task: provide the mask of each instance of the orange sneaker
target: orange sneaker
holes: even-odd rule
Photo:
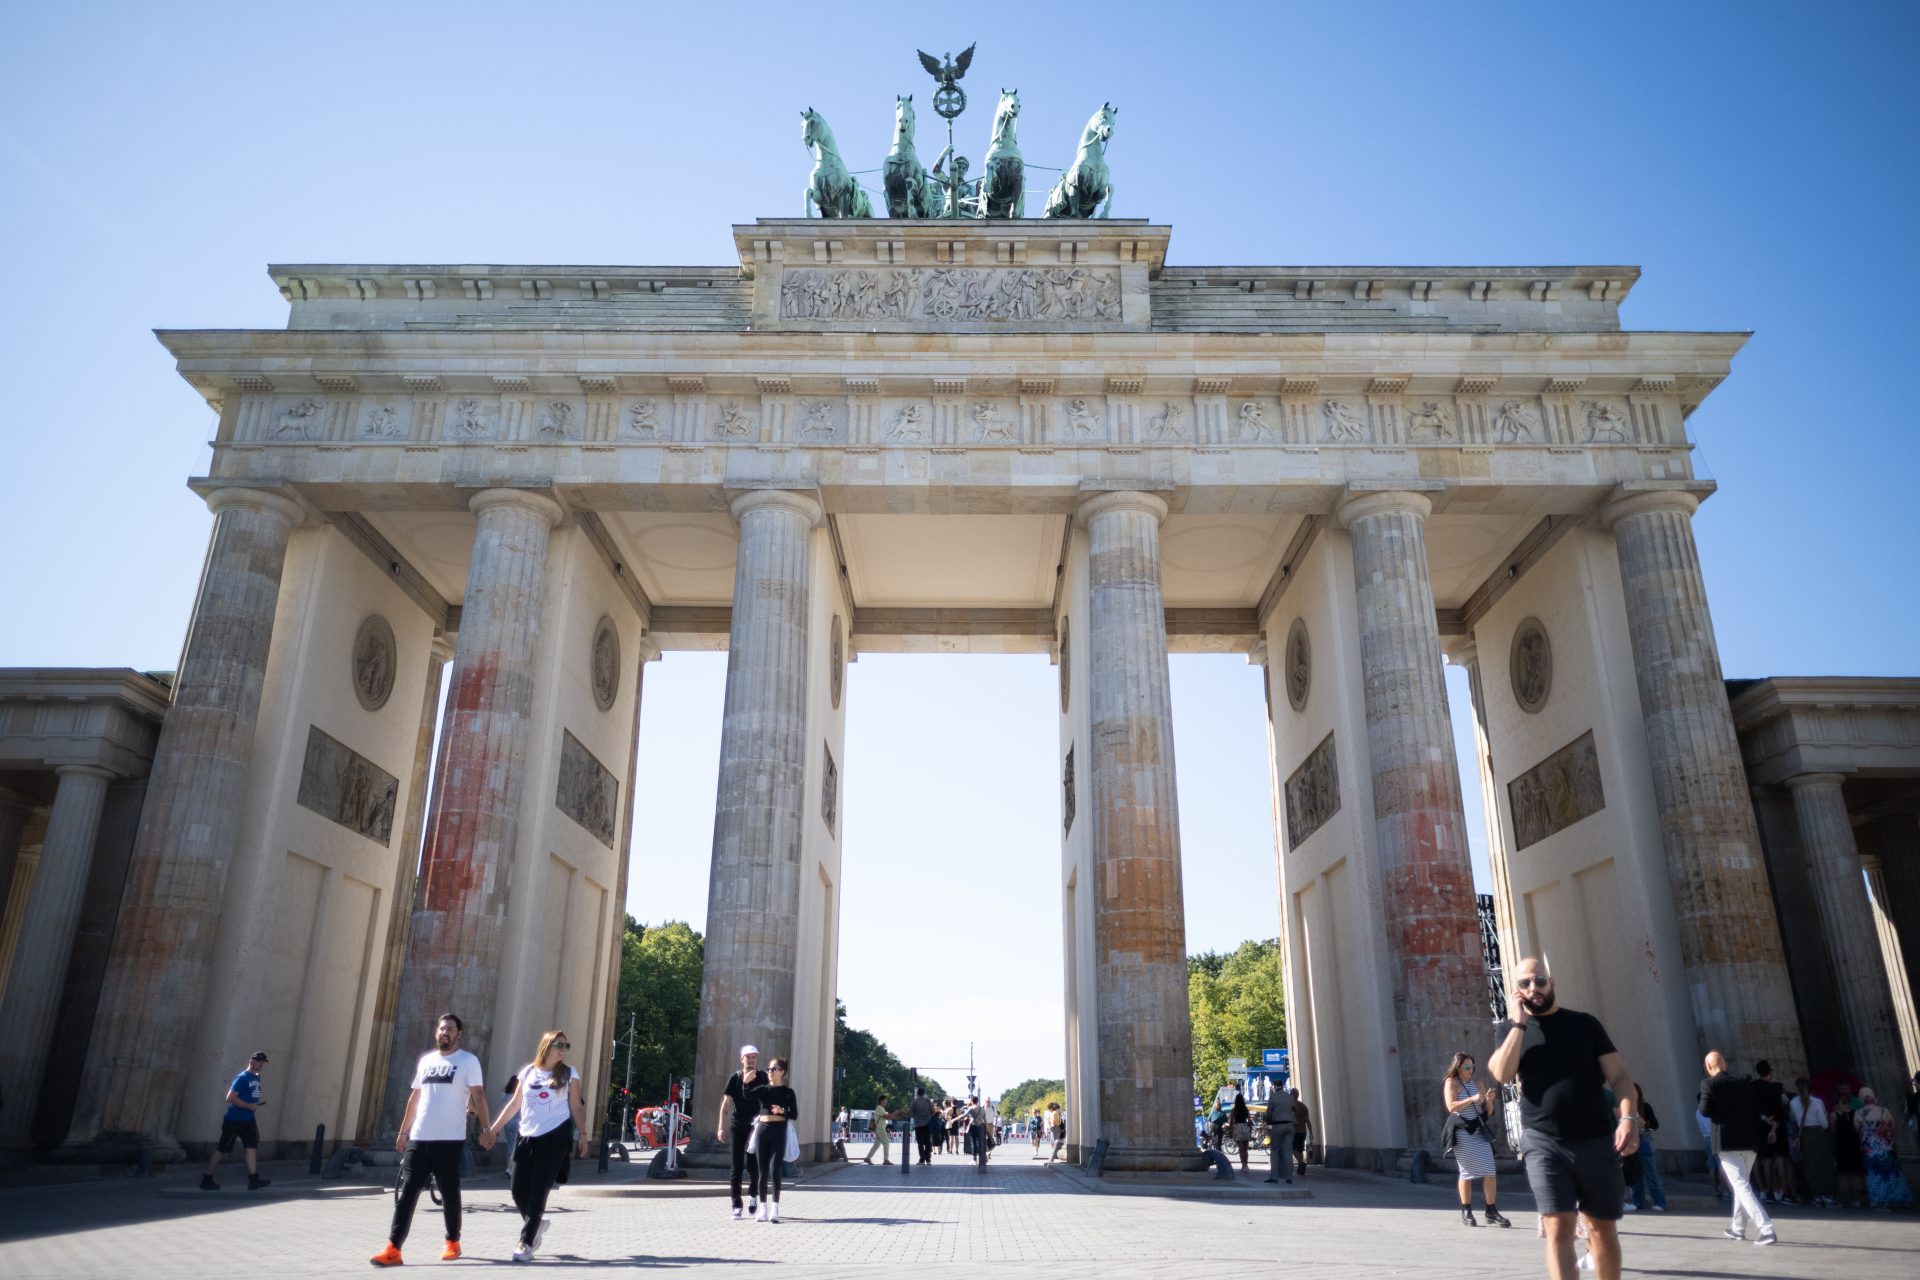
[[[398,1266],[403,1264],[403,1259],[401,1251],[389,1242],[381,1251],[372,1256],[370,1261],[373,1266],[380,1267]]]
[[[442,1261],[458,1260],[462,1255],[459,1242],[447,1239],[442,1255]]]

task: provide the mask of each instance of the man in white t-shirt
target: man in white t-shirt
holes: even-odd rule
[[[447,1232],[442,1260],[460,1258],[460,1164],[466,1141],[468,1113],[476,1114],[483,1128],[490,1124],[479,1059],[459,1047],[464,1025],[455,1014],[445,1013],[436,1025],[436,1048],[420,1058],[395,1146],[401,1152],[404,1176],[385,1248],[370,1259],[375,1267],[401,1265],[401,1251],[420,1195],[430,1177],[438,1184]]]

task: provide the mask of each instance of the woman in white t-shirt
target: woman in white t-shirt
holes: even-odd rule
[[[518,1143],[513,1154],[512,1197],[523,1218],[519,1249],[512,1255],[516,1262],[529,1262],[542,1242],[549,1223],[543,1215],[548,1198],[577,1136],[578,1154],[584,1158],[588,1152],[580,1078],[564,1059],[571,1046],[564,1031],[554,1030],[542,1036],[532,1062],[520,1071],[516,1093],[486,1133],[488,1148],[507,1123],[517,1117]]]

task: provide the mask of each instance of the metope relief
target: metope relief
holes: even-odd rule
[[[1175,402],[1163,402],[1162,410],[1148,419],[1148,437],[1154,441],[1185,441],[1189,437],[1184,425],[1187,414],[1186,408]]]
[[[382,403],[370,408],[361,425],[361,434],[368,439],[391,439],[401,435],[402,427],[399,411],[390,403]]]
[[[912,268],[887,270],[803,268],[785,271],[780,285],[780,316],[790,320],[872,322],[912,320],[1018,322],[1120,321],[1122,315],[1119,272],[1110,268]]]
[[[1507,784],[1517,852],[1569,827],[1606,807],[1593,732],[1589,731]]]
[[[889,421],[889,427],[884,438],[889,441],[910,442],[922,441],[927,437],[928,417],[926,407],[918,403],[909,402],[895,411]]]
[[[447,411],[444,433],[447,437],[456,440],[477,440],[490,435],[484,403],[476,398],[464,397],[454,401]]]
[[[1340,800],[1333,734],[1329,733],[1287,780],[1285,788],[1286,817],[1289,849],[1297,849],[1339,811]]]
[[[1322,440],[1329,443],[1351,443],[1367,440],[1368,428],[1361,413],[1343,401],[1329,400],[1322,405],[1322,414],[1326,427]]]
[[[1502,443],[1535,442],[1541,439],[1541,420],[1539,414],[1532,406],[1517,400],[1508,400],[1501,403],[1495,416],[1494,427],[1497,440]]]
[[[1613,406],[1604,402],[1589,401],[1585,403],[1586,439],[1587,443],[1625,443],[1633,439],[1625,416]]]
[[[308,398],[299,401],[282,412],[276,420],[274,435],[276,439],[314,440],[319,438],[324,422],[324,403],[318,399]]]
[[[976,442],[995,440],[1009,442],[1018,440],[1020,424],[1018,417],[1010,414],[1000,406],[989,402],[979,402],[971,405],[967,412],[973,428]]]
[[[719,406],[713,427],[714,437],[722,439],[738,439],[747,437],[755,432],[755,418],[743,410],[737,401],[726,401]]]
[[[1311,653],[1307,627],[1303,618],[1296,618],[1289,629],[1285,653],[1284,680],[1289,703],[1296,712],[1304,711],[1310,690],[1311,674]]]
[[[302,807],[385,847],[389,843],[397,801],[397,778],[314,725],[310,728],[295,802]]]
[[[827,400],[803,400],[798,407],[798,419],[797,432],[800,439],[817,443],[830,442],[836,434],[836,422],[835,403]]]
[[[558,809],[609,848],[614,848],[618,798],[618,784],[612,773],[569,731],[564,730],[555,802]]]
[[[611,708],[618,691],[619,683],[620,643],[617,629],[610,618],[603,616],[596,626],[590,649],[590,672],[592,693],[597,707],[604,712]]]
[[[360,624],[353,645],[351,656],[351,674],[357,698],[363,708],[369,711],[378,711],[385,705],[391,694],[395,678],[397,651],[395,636],[389,622],[382,615],[370,614]]]
[[[540,437],[551,440],[565,440],[573,438],[575,431],[574,421],[575,413],[574,407],[569,401],[549,401],[541,411],[536,428]]]
[[[1517,627],[1510,647],[1509,664],[1512,688],[1516,700],[1525,713],[1536,713],[1543,708],[1551,691],[1553,669],[1551,644],[1543,625],[1537,618],[1528,617]]]
[[[1457,440],[1454,412],[1450,406],[1440,400],[1426,399],[1406,412],[1406,439],[1410,442],[1436,442]]]
[[[1269,441],[1275,439],[1275,433],[1266,418],[1264,406],[1259,401],[1247,401],[1240,405],[1237,415],[1238,428],[1237,439],[1242,442]]]
[[[658,402],[652,399],[643,399],[629,406],[626,411],[625,434],[643,439],[659,439],[667,428]]]
[[[1065,402],[1063,416],[1066,422],[1069,440],[1085,440],[1097,438],[1103,435],[1103,415],[1099,407],[1085,398],[1075,398]]]

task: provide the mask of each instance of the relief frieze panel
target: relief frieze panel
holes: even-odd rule
[[[1593,731],[1589,730],[1508,783],[1508,795],[1517,852],[1566,829],[1606,807]]]
[[[1120,322],[1122,315],[1119,269],[1063,266],[1051,268],[799,268],[786,270],[780,282],[780,315],[783,320],[827,322],[940,322],[1061,323],[1079,321]]]
[[[397,802],[398,778],[315,726],[310,726],[295,803],[384,847],[389,843]]]
[[[1285,806],[1289,849],[1298,848],[1340,810],[1340,795],[1333,735],[1330,731],[1285,782]]]
[[[555,801],[556,807],[610,849],[615,847],[615,831],[618,809],[618,783],[613,774],[569,731],[564,730]]]

